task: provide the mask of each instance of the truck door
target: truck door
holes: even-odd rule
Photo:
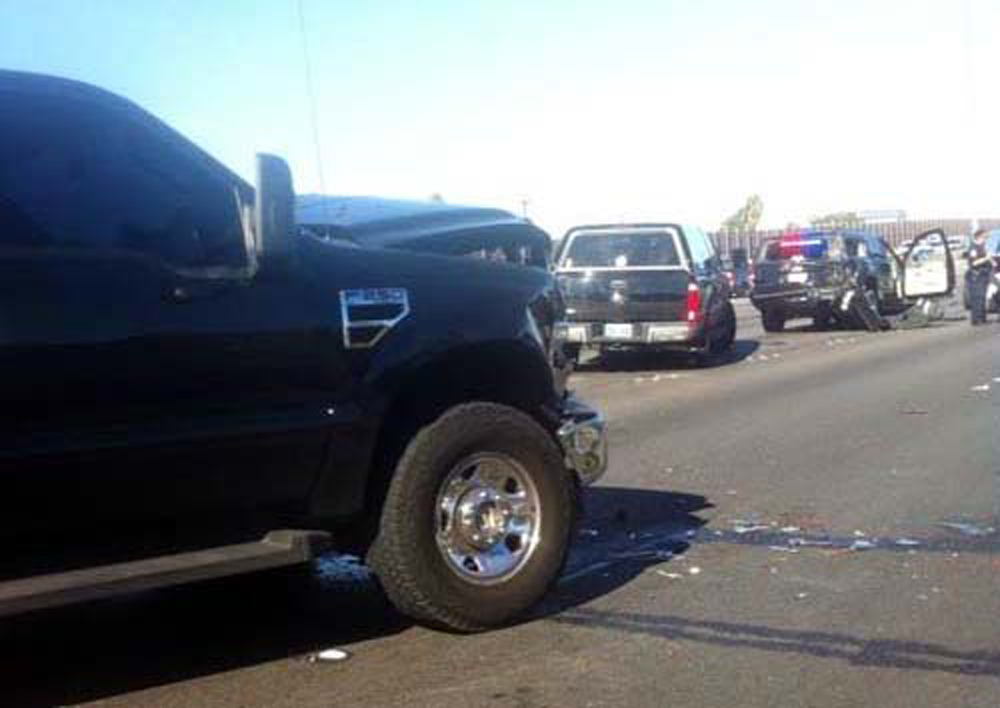
[[[131,106],[74,97],[0,92],[4,110],[0,115],[0,358],[3,411],[0,415],[0,504],[5,526],[46,527],[118,517],[181,516],[227,508],[289,510],[305,502],[322,458],[331,406],[330,348],[337,334],[336,307],[324,308],[299,283],[250,279],[237,202],[252,200],[252,189],[159,122]]]
[[[946,236],[942,230],[936,229],[921,234],[915,238],[903,257],[902,272],[902,296],[907,302],[912,303],[924,298],[936,298],[947,297],[953,293],[956,281],[954,260],[948,245]]]

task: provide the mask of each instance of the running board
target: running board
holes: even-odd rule
[[[118,595],[304,563],[326,550],[330,544],[329,533],[318,531],[281,530],[268,533],[261,541],[226,546],[129,562],[0,582],[0,617],[47,608],[96,600]]]

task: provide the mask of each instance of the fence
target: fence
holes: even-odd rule
[[[967,235],[972,232],[975,224],[980,228],[1000,228],[1000,217],[974,220],[968,219],[947,219],[913,220],[897,222],[866,224],[868,225],[846,224],[839,228],[878,234],[894,247],[907,240],[911,240],[921,233],[935,229],[942,229],[948,235]],[[787,232],[788,228],[756,231],[720,231],[709,234],[717,250],[721,255],[728,255],[734,248],[744,248],[751,254],[755,254],[763,242]]]

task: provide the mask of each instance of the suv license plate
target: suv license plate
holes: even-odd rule
[[[633,335],[633,326],[630,324],[606,324],[604,328],[604,334],[606,338],[625,339],[630,339]]]
[[[806,283],[808,280],[808,272],[792,272],[787,274],[787,282],[792,283]]]

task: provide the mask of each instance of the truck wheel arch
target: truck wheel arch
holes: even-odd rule
[[[365,492],[365,505],[359,537],[350,546],[362,548],[373,539],[381,509],[397,461],[414,435],[453,406],[471,402],[491,402],[510,406],[528,414],[549,430],[542,411],[553,394],[553,375],[545,357],[524,343],[486,343],[451,349],[393,378],[404,382],[388,393],[371,461]]]

